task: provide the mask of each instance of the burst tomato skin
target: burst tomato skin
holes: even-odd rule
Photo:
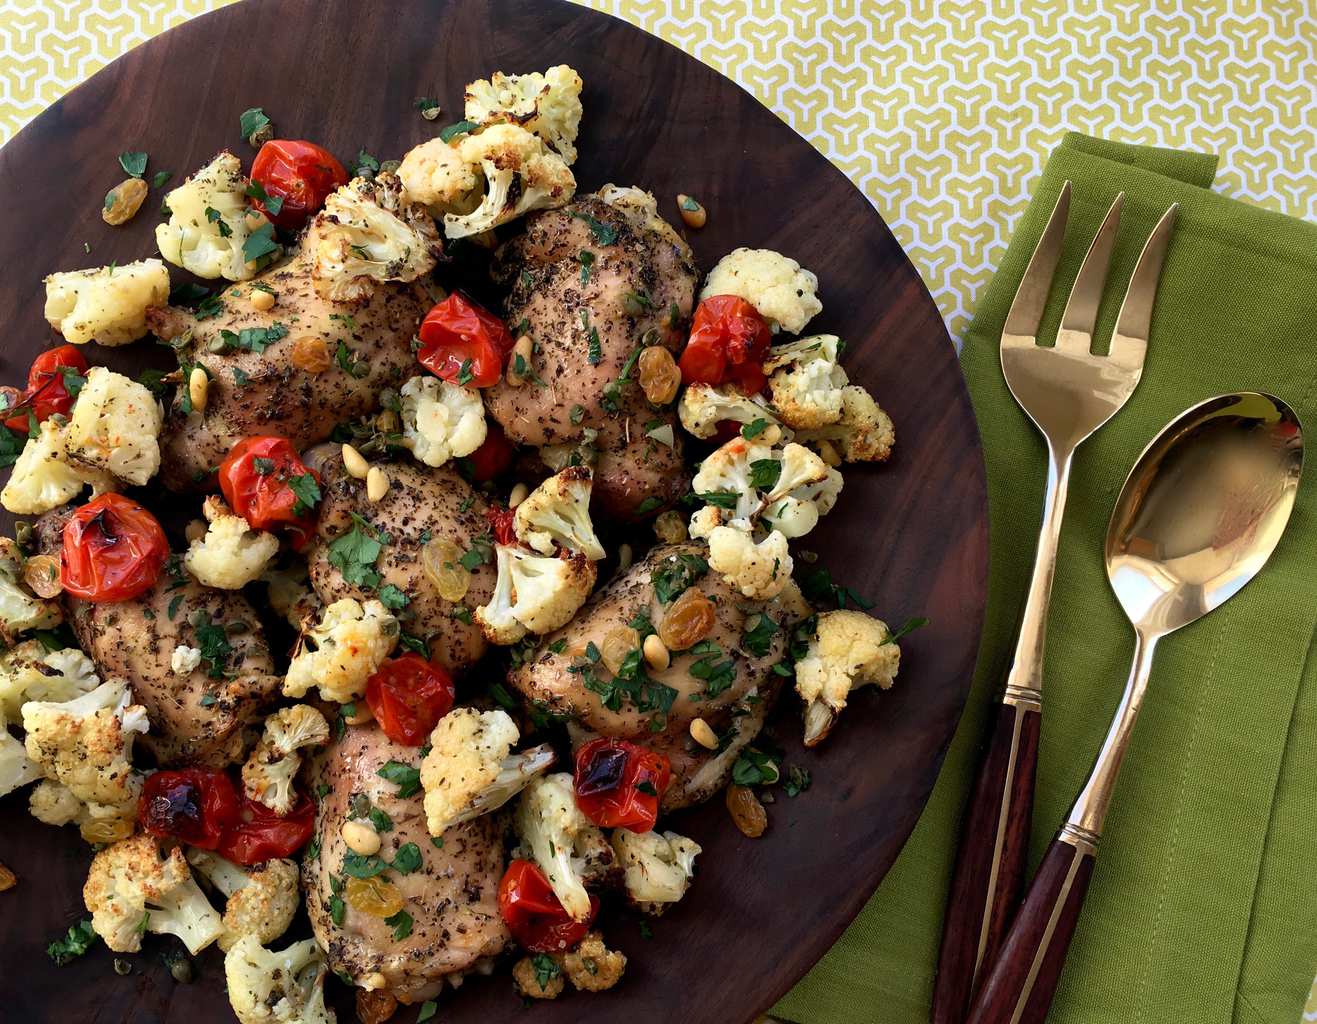
[[[409,746],[419,746],[425,743],[438,721],[451,710],[455,697],[455,688],[452,678],[446,670],[415,653],[407,653],[399,657],[386,660],[369,679],[365,695],[366,702],[386,735],[395,742]]]
[[[560,952],[576,946],[586,934],[598,911],[598,898],[590,895],[590,912],[586,921],[575,922],[563,907],[539,867],[529,860],[514,859],[509,865],[500,883],[498,897],[500,912],[512,935],[525,950],[541,953]]]
[[[239,801],[233,784],[224,772],[192,768],[188,769],[156,772],[146,780],[139,803],[138,818],[144,830],[160,838],[174,838],[202,849],[212,850],[219,846],[224,833],[238,821]]]
[[[718,295],[709,297],[700,302],[695,312],[687,345],[679,361],[683,381],[719,385],[730,382],[747,394],[759,393],[768,381],[762,367],[772,340],[771,331],[766,321],[751,304],[737,296]]]
[[[467,457],[471,472],[471,478],[478,483],[492,480],[506,471],[511,464],[515,455],[515,448],[495,421],[489,420],[487,424],[486,440],[478,448]]]
[[[621,827],[637,833],[649,832],[656,823],[660,801],[671,779],[670,763],[667,757],[632,742],[600,737],[583,745],[577,752],[574,777],[575,800],[579,809],[595,824],[609,828]]]
[[[498,506],[491,506],[485,510],[485,517],[498,544],[507,545],[515,545],[517,541],[514,525],[515,511],[509,508]]]
[[[460,293],[454,292],[431,309],[422,322],[419,332],[421,346],[417,356],[422,365],[442,379],[479,388],[490,387],[500,379],[506,357],[515,344],[503,321]]]
[[[274,139],[264,143],[253,162],[250,178],[259,183],[268,196],[281,198],[283,202],[277,214],[271,214],[263,202],[253,199],[253,207],[266,214],[278,227],[290,230],[300,229],[309,217],[320,209],[328,195],[348,182],[348,176],[341,163],[325,149],[310,141]]]
[[[29,370],[27,385],[18,400],[23,411],[6,419],[5,423],[10,429],[26,433],[29,427],[28,409],[39,423],[54,414],[68,414],[74,403],[74,396],[69,393],[61,367],[71,370],[84,377],[90,365],[75,345],[66,344],[43,352],[33,362]]]
[[[315,517],[312,511],[296,512],[298,500],[289,482],[292,478],[310,474],[319,483],[319,475],[307,468],[289,441],[277,435],[251,436],[237,443],[219,467],[219,483],[226,501],[234,512],[244,518],[256,529],[272,529],[283,526],[293,533],[295,545],[299,547],[309,539],[314,527]]]
[[[139,504],[117,493],[108,493],[85,504],[74,513],[63,528],[59,581],[66,592],[85,600],[104,603],[128,600],[148,590],[157,580],[169,553],[169,545],[163,529],[153,515]]]
[[[242,794],[235,822],[226,829],[216,848],[220,855],[238,864],[253,865],[274,858],[286,858],[305,846],[313,834],[316,805],[306,794],[300,794],[289,814],[282,816]]]

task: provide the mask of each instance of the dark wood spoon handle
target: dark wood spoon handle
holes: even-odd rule
[[[1050,1008],[1093,870],[1095,849],[1090,841],[1069,839],[1064,832],[1051,844],[1014,919],[1000,953],[988,971],[969,1014],[968,1024],[1043,1024]]]
[[[1041,718],[1039,710],[1012,704],[1000,704],[965,819],[946,913],[932,1005],[931,1024],[963,1024],[979,983],[995,958],[1020,898],[1028,847]]]

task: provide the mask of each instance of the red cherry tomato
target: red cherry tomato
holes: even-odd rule
[[[575,798],[578,807],[592,822],[603,827],[622,827],[641,834],[652,829],[657,818],[660,800],[671,779],[670,763],[666,756],[627,741],[601,738],[585,743],[577,752],[574,779]]]
[[[517,541],[514,528],[515,511],[505,507],[491,506],[485,510],[485,518],[489,523],[497,543],[504,545],[515,545]]]
[[[238,822],[239,802],[234,785],[223,772],[203,769],[185,769],[173,771],[158,771],[146,780],[139,803],[138,818],[145,831],[161,838],[174,838],[196,847],[212,850],[219,846],[224,832]]]
[[[771,343],[771,332],[767,323],[751,304],[736,296],[718,295],[703,300],[696,309],[688,342],[679,362],[684,381],[717,385],[732,382],[744,393],[751,394],[761,391],[768,380],[761,367]]]
[[[507,439],[501,428],[493,420],[487,422],[487,436],[481,446],[468,456],[472,479],[479,482],[491,480],[502,474],[510,466],[515,455],[515,448]]]
[[[66,368],[83,377],[89,368],[88,362],[75,345],[67,344],[44,352],[37,356],[30,368],[27,385],[16,407],[24,411],[5,420],[5,426],[25,434],[29,429],[28,410],[41,422],[53,414],[68,414],[74,403],[74,396],[69,393],[61,367]]]
[[[307,843],[313,834],[316,809],[315,803],[302,793],[289,813],[283,816],[244,795],[234,823],[225,831],[216,848],[220,855],[238,864],[252,865],[274,858],[288,858]]]
[[[480,388],[493,386],[500,378],[506,357],[515,344],[503,321],[456,291],[431,309],[422,322],[419,332],[421,347],[418,353],[418,360],[434,374],[443,379]]]
[[[288,440],[277,435],[248,437],[235,445],[218,470],[220,486],[228,505],[257,529],[270,529],[280,526],[289,526],[294,535],[295,545],[299,547],[310,537],[315,521],[313,510],[303,507],[289,482],[295,478],[310,476],[318,483],[319,475],[306,467]]]
[[[169,552],[169,545],[163,529],[153,515],[140,505],[117,493],[108,493],[80,507],[63,527],[60,580],[64,590],[76,597],[95,602],[116,602],[130,599],[149,589],[159,577]]]
[[[253,162],[250,178],[258,182],[268,196],[282,198],[278,213],[271,214],[265,202],[253,199],[253,206],[268,216],[279,227],[291,230],[299,229],[310,216],[320,209],[328,195],[349,180],[342,165],[325,149],[308,141],[275,139],[264,143]]]
[[[529,860],[515,859],[509,865],[500,883],[498,897],[500,913],[516,941],[528,951],[543,953],[565,951],[577,945],[586,934],[598,910],[598,898],[590,895],[590,912],[587,920],[578,923],[569,916],[538,866]]]
[[[409,746],[419,746],[425,743],[437,723],[453,706],[455,691],[453,680],[446,670],[415,653],[408,653],[384,662],[368,681],[365,696],[366,701],[385,734],[394,742]]]

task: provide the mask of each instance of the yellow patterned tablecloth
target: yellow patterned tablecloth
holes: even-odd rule
[[[1312,0],[1032,0],[791,0],[587,0],[588,5],[619,15],[685,49],[742,84],[842,168],[879,209],[920,270],[956,337],[965,327],[1049,153],[1068,128],[1135,142],[1216,151],[1222,158],[1218,189],[1292,215],[1317,221],[1317,8]],[[130,47],[224,0],[0,0],[0,142],[66,91]],[[1305,1018],[1317,1020],[1317,990]]]

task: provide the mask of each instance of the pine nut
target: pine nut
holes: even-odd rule
[[[704,207],[691,196],[684,194],[678,194],[677,202],[682,220],[689,227],[696,229],[702,228],[705,224],[707,219],[707,213]]]
[[[366,479],[370,468],[364,457],[350,444],[344,443],[342,447],[342,458],[345,469],[354,479]]]
[[[357,821],[348,821],[341,827],[341,835],[345,843],[353,852],[363,856],[370,856],[378,853],[381,846],[381,840],[379,834],[369,826]]]
[[[518,387],[523,385],[529,378],[533,372],[532,360],[533,356],[533,343],[530,335],[524,334],[517,338],[506,372],[506,379],[509,386]],[[520,371],[518,368],[520,359]]]
[[[260,289],[253,289],[250,294],[249,301],[250,305],[255,309],[259,311],[268,311],[273,308],[276,302],[276,296],[271,292]]]
[[[363,701],[358,701],[353,704],[354,710],[354,714],[343,718],[344,723],[349,726],[355,726],[367,724],[375,719],[374,713],[370,708],[368,704]]]
[[[359,985],[364,989],[370,991],[380,990],[386,987],[388,983],[388,979],[380,972],[376,971],[366,975],[359,980]]]
[[[527,497],[529,493],[529,489],[527,485],[519,482],[514,486],[509,497],[508,505],[509,509],[516,509]]]
[[[689,728],[690,734],[699,745],[710,750],[715,750],[718,746],[718,740],[714,731],[703,718],[697,717],[691,721]]]
[[[618,572],[622,572],[628,569],[632,565],[633,557],[633,551],[631,545],[624,543],[618,547]]]
[[[819,454],[824,463],[829,466],[834,468],[839,466],[843,463],[841,457],[831,442],[826,439],[818,441],[818,448]]]
[[[384,497],[389,488],[389,479],[385,471],[378,466],[371,466],[367,474],[366,480],[367,498],[372,502],[378,502]]]
[[[655,634],[650,634],[644,641],[642,649],[645,661],[653,671],[664,671],[670,666],[670,653],[664,642]]]
[[[775,424],[771,424],[765,428],[760,437],[764,444],[772,445],[776,444],[782,437],[782,433],[780,427]]]
[[[185,537],[190,543],[202,540],[206,535],[208,528],[206,522],[200,519],[193,519],[187,525],[185,531]]]
[[[267,220],[265,216],[254,210],[250,210],[245,214],[244,221],[244,225],[249,232],[256,230],[266,223]]]
[[[198,412],[204,412],[208,399],[209,379],[205,370],[201,366],[196,366],[191,370],[188,383],[190,400],[194,410]]]

